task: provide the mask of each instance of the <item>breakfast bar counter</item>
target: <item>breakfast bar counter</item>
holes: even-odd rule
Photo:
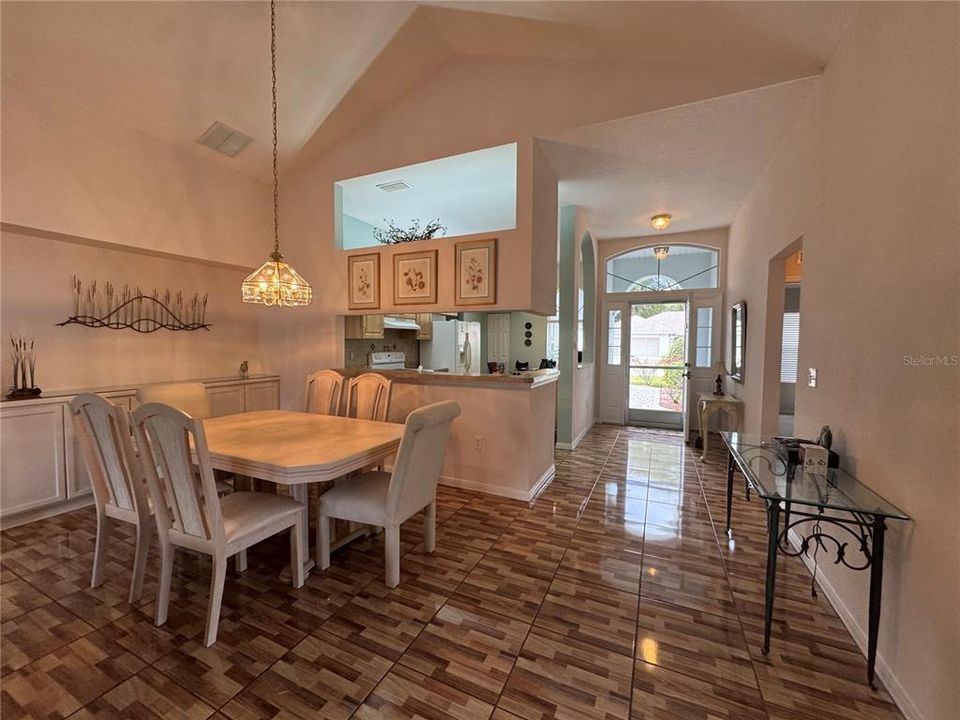
[[[418,372],[415,368],[377,371],[393,382],[389,418],[393,422],[402,423],[411,411],[429,404],[450,400],[458,402],[462,413],[453,423],[441,477],[442,484],[528,501],[538,494],[555,477],[554,454],[558,370],[537,370],[518,375],[466,375],[442,372]],[[363,367],[336,370],[347,379],[369,371]]]
[[[451,385],[464,386],[477,385],[489,387],[500,387],[510,389],[529,389],[556,382],[559,378],[559,371],[554,369],[533,370],[515,374],[475,375],[436,371],[425,371],[410,368],[390,370],[376,370],[376,372],[393,381],[399,383],[425,385]],[[366,368],[338,368],[337,372],[349,378],[371,371]]]

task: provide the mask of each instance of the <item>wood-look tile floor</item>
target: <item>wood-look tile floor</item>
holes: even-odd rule
[[[168,622],[159,629],[152,624],[157,565],[154,547],[143,597],[134,607],[126,602],[133,539],[127,527],[116,526],[101,588],[88,588],[95,538],[95,515],[88,509],[1,532],[2,640],[0,647],[0,714],[4,718],[167,718],[231,720],[314,718],[437,718],[513,720],[782,718],[816,720],[901,718],[886,692],[866,687],[864,658],[824,598],[811,597],[809,575],[799,559],[781,558],[771,654],[761,654],[765,533],[762,507],[736,493],[735,544],[728,544],[719,524],[725,513],[725,465],[718,440],[709,463],[699,463],[674,433],[597,425],[575,451],[557,453],[557,478],[533,503],[524,503],[441,487],[438,500],[438,546],[434,555],[423,552],[421,517],[403,527],[401,585],[392,591],[383,585],[382,538],[365,539],[336,554],[327,573],[314,573],[299,591],[279,581],[277,573],[287,560],[287,540],[266,541],[251,551],[248,571],[228,575],[218,643],[202,647],[210,561],[178,553]]]

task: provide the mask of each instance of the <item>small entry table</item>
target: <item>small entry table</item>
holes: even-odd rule
[[[867,670],[868,683],[873,687],[881,605],[884,541],[887,520],[910,520],[909,516],[872,491],[847,472],[832,468],[824,474],[804,473],[801,467],[787,465],[774,446],[772,438],[733,432],[721,432],[722,437],[729,451],[726,496],[726,525],[728,537],[732,537],[731,522],[734,470],[738,468],[744,474],[748,500],[751,488],[766,504],[768,533],[763,654],[769,651],[778,552],[795,557],[806,553],[812,545],[826,550],[828,542],[835,549],[836,561],[853,570],[870,570]],[[800,538],[800,548],[795,550],[787,536],[792,529]],[[851,558],[846,555],[849,545],[858,554]]]
[[[716,395],[712,393],[700,393],[698,397],[697,408],[699,427],[703,446],[702,450],[701,461],[705,461],[707,456],[709,437],[709,424],[710,416],[718,411],[723,411],[727,416],[735,419],[737,432],[742,428],[743,416],[743,401],[729,395]]]

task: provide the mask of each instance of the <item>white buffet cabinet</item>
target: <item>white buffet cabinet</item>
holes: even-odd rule
[[[5,528],[92,504],[92,490],[70,420],[68,404],[79,392],[95,392],[128,410],[135,410],[137,387],[130,387],[57,392],[35,399],[0,402],[0,521]],[[213,416],[279,408],[279,377],[275,375],[259,375],[246,378],[218,378],[201,380],[206,386]]]

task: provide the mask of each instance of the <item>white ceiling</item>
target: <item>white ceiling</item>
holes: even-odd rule
[[[819,84],[817,77],[776,85],[573,130],[545,141],[544,149],[560,180],[560,204],[576,205],[587,210],[591,232],[599,239],[653,235],[658,234],[648,223],[652,215],[665,212],[673,216],[668,233],[727,226],[769,162],[802,105]]]
[[[135,129],[255,177],[269,177],[271,151],[269,2],[6,2],[2,3],[2,75],[28,85],[44,88],[100,112],[124,127]],[[416,7],[409,2],[281,2],[277,6],[280,146],[282,160],[296,154]],[[196,144],[196,140],[216,119],[254,138],[254,142],[233,160]]]
[[[282,161],[328,147],[454,57],[467,55],[579,59],[629,65],[699,68],[789,68],[794,76],[816,73],[824,65],[842,33],[848,6],[842,3],[484,2],[419,4],[402,0],[395,2],[278,2],[279,102]],[[255,177],[270,177],[269,6],[267,2],[183,2],[2,2],[2,74],[27,85],[43,88],[94,109],[123,126],[140,131]],[[235,159],[226,158],[194,142],[215,119],[254,137],[254,142]]]
[[[401,227],[408,227],[415,218],[421,221],[421,226],[436,218],[447,228],[446,235],[453,236],[513,228],[516,224],[516,176],[517,148],[515,144],[508,144],[337,182],[342,192],[342,208],[344,213],[376,227],[386,226],[385,220],[391,220]],[[389,193],[375,187],[379,184],[403,179],[411,188]]]

